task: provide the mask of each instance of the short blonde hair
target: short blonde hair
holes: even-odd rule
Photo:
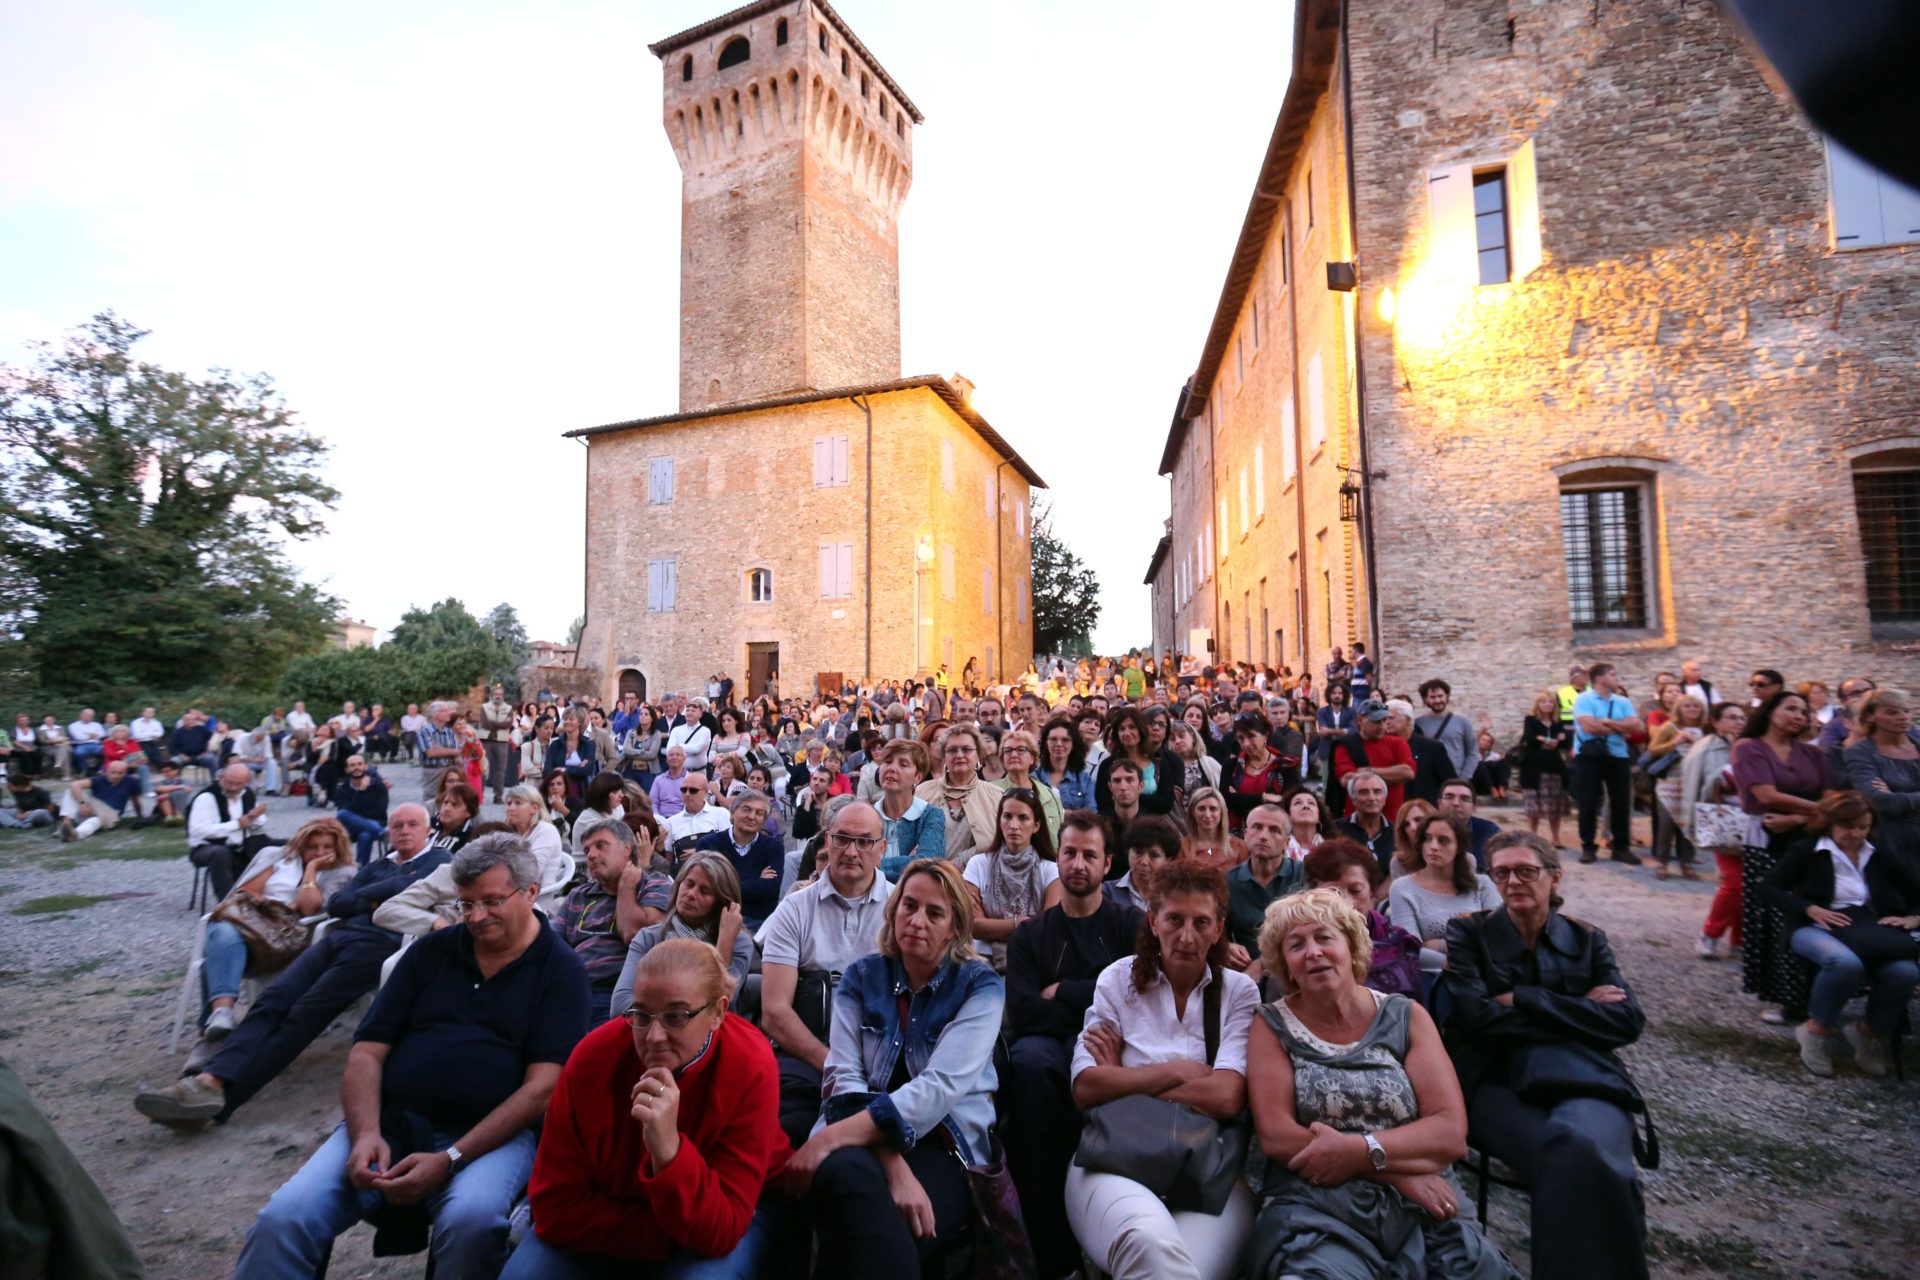
[[[1258,936],[1258,948],[1264,971],[1275,980],[1285,994],[1291,995],[1300,988],[1285,965],[1284,944],[1287,935],[1299,926],[1324,925],[1341,932],[1349,946],[1351,968],[1355,981],[1363,985],[1369,975],[1373,942],[1365,919],[1355,910],[1346,894],[1337,888],[1325,887],[1298,892],[1278,899],[1268,906]]]
[[[719,1003],[731,997],[734,981],[717,950],[707,943],[689,938],[666,938],[655,945],[638,962],[635,973],[636,986],[640,980],[684,974],[693,977],[699,984],[708,1000]]]
[[[885,907],[877,945],[878,953],[889,959],[899,959],[900,952],[894,930],[894,918],[907,883],[917,877],[929,877],[937,881],[950,909],[953,933],[943,960],[957,964],[978,958],[971,937],[975,913],[971,894],[958,867],[942,858],[919,858],[908,863],[893,888]]]

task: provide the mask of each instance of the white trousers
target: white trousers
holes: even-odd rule
[[[1090,1172],[1070,1164],[1066,1181],[1066,1214],[1076,1239],[1095,1264],[1116,1280],[1228,1280],[1241,1274],[1243,1252],[1254,1218],[1254,1200],[1245,1182],[1238,1181],[1219,1216],[1193,1211],[1170,1212],[1162,1200],[1137,1182],[1115,1175]]]
[[[101,801],[88,797],[84,806],[89,815],[75,826],[75,839],[85,839],[103,828],[112,829],[120,819],[120,813]],[[70,819],[78,817],[83,808],[70,788],[62,798],[60,806],[61,817]]]

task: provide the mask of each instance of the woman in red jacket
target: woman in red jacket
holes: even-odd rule
[[[574,1051],[552,1096],[528,1190],[534,1231],[521,1241],[500,1280],[587,1280],[614,1276],[652,1280],[729,1280],[759,1275],[775,1230],[777,1208],[763,1192],[784,1167],[791,1148],[778,1123],[779,1079],[769,1041],[752,1024],[726,1010],[733,982],[712,946],[676,938],[653,947],[638,965],[631,1009],[589,1034]]]

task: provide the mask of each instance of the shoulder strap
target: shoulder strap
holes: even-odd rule
[[[1210,974],[1210,981],[1203,995],[1203,1026],[1206,1048],[1206,1060],[1210,1068],[1214,1064],[1217,1054],[1220,1036],[1222,991],[1224,983],[1224,973],[1217,967],[1212,967]]]
[[[1447,712],[1432,736],[1436,740],[1441,740],[1446,730],[1454,716],[1452,712]]]

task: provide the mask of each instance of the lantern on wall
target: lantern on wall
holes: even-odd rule
[[[1348,472],[1338,490],[1340,519],[1344,522],[1358,522],[1361,491],[1351,472]]]

